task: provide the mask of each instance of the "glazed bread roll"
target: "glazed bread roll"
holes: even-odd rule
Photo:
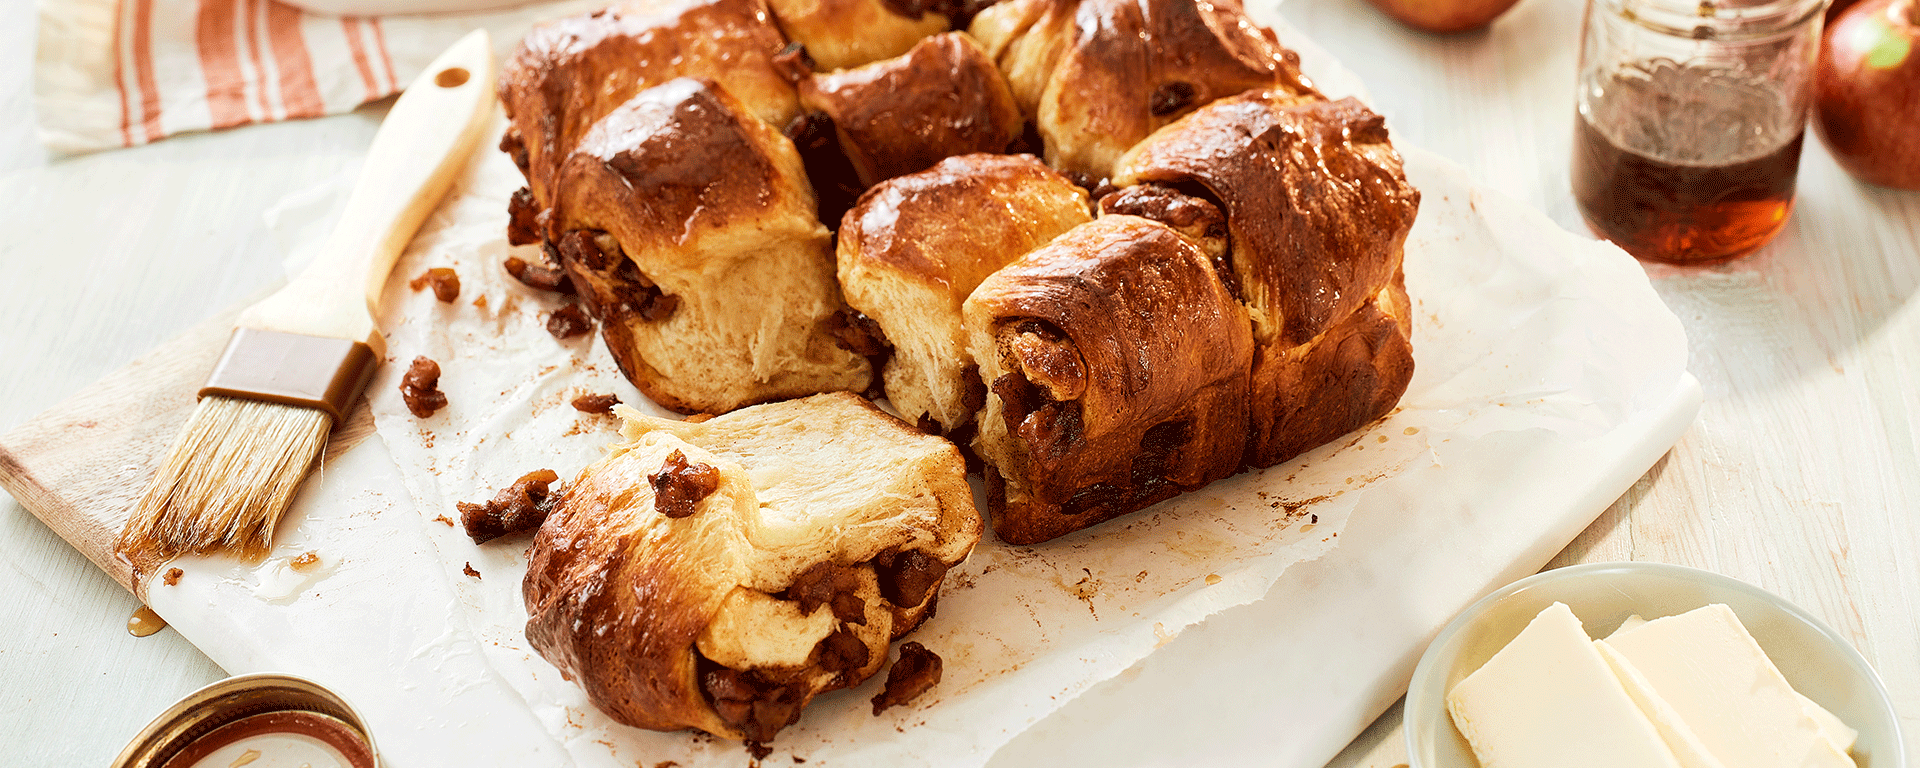
[[[978,152],[1001,153],[1022,136],[1024,120],[1003,77],[972,38],[956,31],[923,39],[902,56],[802,80],[799,86],[803,107],[823,113],[834,125],[839,145],[864,188],[896,176],[926,170],[945,157]]]
[[[1253,431],[1247,453],[1249,466],[1268,467],[1319,443],[1302,435],[1326,435],[1331,423],[1359,426],[1389,411],[1409,382],[1412,368],[1405,293],[1400,280],[1404,241],[1416,215],[1420,195],[1406,180],[1400,158],[1389,142],[1383,119],[1352,98],[1333,103],[1270,90],[1217,101],[1166,127],[1128,152],[1117,167],[1113,183],[1204,191],[1225,213],[1231,246],[1227,259],[1251,317],[1256,352],[1253,368]],[[1300,423],[1321,425],[1295,432]]]
[[[501,144],[525,174],[531,195],[525,212],[516,211],[516,218],[534,218],[551,203],[551,176],[595,123],[643,90],[682,76],[704,77],[719,83],[757,117],[779,127],[800,113],[796,90],[773,62],[787,43],[760,0],[697,0],[665,3],[629,0],[601,10],[542,24],[523,38],[503,66],[497,89],[511,124]]]
[[[1286,349],[1264,348],[1257,350],[1254,372],[1254,430],[1248,442],[1247,465],[1255,467],[1273,466],[1362,427],[1392,410],[1412,379],[1413,364],[1409,299],[1399,274],[1361,308],[1311,342]]]
[[[1280,45],[1272,31],[1251,23],[1238,0],[1009,0],[981,11],[969,29],[1008,77],[1018,105],[1036,122],[1050,166],[1093,182],[1109,177],[1119,155],[1157,129],[1207,103],[1251,89],[1281,89],[1294,94],[1314,94],[1311,84],[1299,71],[1297,55]]]
[[[658,730],[698,729],[730,739],[769,741],[818,693],[857,685],[884,665],[889,644],[929,616],[945,571],[965,558],[982,533],[958,452],[945,440],[920,434],[855,395],[839,393],[749,408],[699,423],[652,419],[622,407],[626,442],[579,475],[535,537],[522,590],[529,617],[526,636],[537,651],[583,688],[595,705],[623,724]]]
[[[681,413],[723,413],[750,404],[829,391],[866,389],[873,375],[866,359],[837,344],[830,323],[840,306],[830,235],[816,218],[813,195],[792,144],[711,80],[679,79],[643,91],[595,124],[556,173],[551,223],[564,266],[602,328],[605,341],[627,377],[652,400]]]
[[[1017,545],[1044,541],[1141,508],[1238,472],[1247,435],[1249,370],[1253,350],[1246,311],[1220,280],[1207,256],[1189,240],[1164,225],[1137,216],[1113,215],[1081,225],[985,279],[963,305],[971,352],[990,387],[974,448],[986,463],[987,490],[994,531],[1004,540]]]
[[[908,8],[896,0],[767,0],[780,27],[791,41],[803,45],[817,68],[824,72],[859,66],[904,54],[922,39],[948,30],[951,22],[947,16]]]
[[[1064,232],[1090,219],[1086,192],[1029,155],[970,154],[946,159],[927,171],[894,178],[870,190],[843,221],[838,240],[838,274],[848,305],[877,322],[894,349],[881,374],[885,392],[898,412],[927,431],[960,436],[984,403],[984,386],[967,344],[961,305],[982,279]]]

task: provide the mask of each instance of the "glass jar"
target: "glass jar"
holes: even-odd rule
[[[1596,232],[1640,259],[1681,264],[1713,264],[1748,255],[1781,231],[1791,212],[1825,0],[1588,0],[1583,27],[1571,183],[1583,217]]]

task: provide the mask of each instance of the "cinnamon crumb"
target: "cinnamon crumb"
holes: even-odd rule
[[[463,569],[464,574],[477,580],[481,579],[481,574],[472,566],[470,562],[467,562]]]
[[[889,670],[884,689],[872,699],[872,713],[877,716],[887,708],[908,703],[938,683],[942,673],[942,659],[916,641],[910,641],[900,645],[900,655]]]
[[[425,419],[447,405],[447,398],[437,387],[441,374],[440,366],[434,361],[424,356],[418,356],[412,362],[402,379],[400,389],[406,406],[416,418]]]
[[[531,264],[517,257],[510,257],[503,262],[504,268],[516,279],[532,288],[566,294],[574,293],[575,289],[568,275],[563,269],[552,266]]]
[[[449,527],[454,527],[455,525],[454,521],[445,515],[440,515],[435,518],[435,521],[443,524]]]
[[[593,324],[591,319],[578,304],[570,304],[550,314],[546,322],[546,330],[557,339],[567,339],[586,334],[592,330]]]
[[[717,490],[720,480],[719,470],[712,465],[688,461],[683,451],[676,449],[667,456],[659,470],[648,475],[648,481],[654,492],[656,510],[669,518],[676,519],[687,517],[694,513],[699,502]]]
[[[763,760],[771,754],[773,749],[769,746],[757,741],[746,741],[744,745],[748,753],[756,760]]]
[[[559,479],[552,469],[540,469],[523,475],[510,486],[501,490],[484,505],[458,501],[457,505],[466,532],[475,544],[482,544],[495,538],[538,528],[561,498],[560,493],[550,490],[549,485]]]
[[[610,413],[613,407],[621,402],[617,396],[612,394],[587,394],[574,398],[571,402],[572,407],[578,411],[585,413],[604,414]]]
[[[457,274],[452,268],[436,267],[425,271],[409,282],[409,287],[416,292],[430,286],[437,300],[443,303],[451,303],[458,298],[461,288],[461,283]]]
[[[169,569],[164,575],[162,580],[164,585],[169,586],[177,586],[181,577],[185,574],[181,568],[175,567]]]

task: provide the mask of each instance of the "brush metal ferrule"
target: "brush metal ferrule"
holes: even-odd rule
[[[329,412],[336,424],[342,423],[369,382],[378,361],[366,343],[342,339],[246,328],[236,328],[214,371],[197,395],[201,397],[213,396],[262,401]]]

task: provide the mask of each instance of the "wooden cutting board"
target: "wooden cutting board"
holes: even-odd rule
[[[217,362],[239,312],[265,292],[203,322],[0,436],[0,487],[121,585],[136,593],[131,566],[114,555],[114,544],[132,506],[193,411],[197,391]],[[330,461],[374,432],[370,410],[357,406],[346,424],[333,430],[321,462]]]

